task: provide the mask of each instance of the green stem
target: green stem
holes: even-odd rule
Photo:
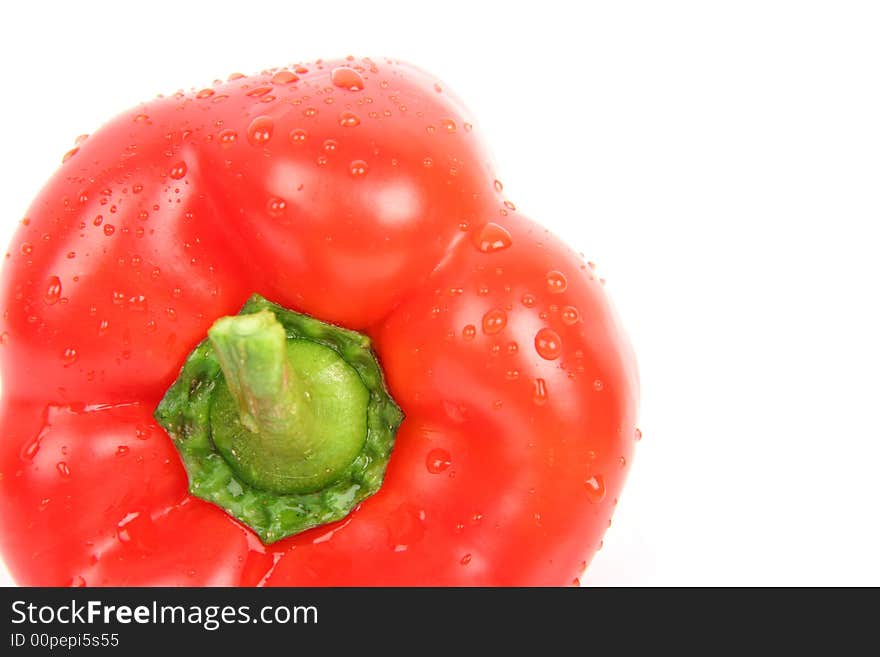
[[[286,344],[287,340],[284,328],[270,311],[265,310],[254,314],[222,317],[207,332],[222,370],[226,383],[239,408],[241,424],[250,431],[268,437],[291,435],[303,436],[304,415],[311,415],[307,397],[295,372],[288,365]]]

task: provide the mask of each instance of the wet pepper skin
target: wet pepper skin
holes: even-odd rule
[[[601,543],[627,472],[636,438],[637,375],[631,351],[600,283],[587,263],[506,201],[466,109],[432,75],[400,62],[350,58],[271,70],[156,99],[124,113],[78,144],[32,204],[6,255],[0,293],[0,358],[3,386],[0,444],[0,542],[3,558],[18,582],[25,585],[567,585],[575,581]],[[252,532],[212,505],[187,495],[186,475],[172,443],[151,415],[188,354],[218,317],[235,313],[253,292],[315,317],[365,332],[372,338],[392,393],[406,414],[382,488],[342,521],[263,546]]]

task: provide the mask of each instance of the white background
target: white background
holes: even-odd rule
[[[4,244],[29,203],[75,138],[142,99],[208,83],[233,71],[251,72],[296,61],[353,54],[405,58],[437,74],[469,104],[498,163],[500,178],[519,210],[545,224],[598,264],[637,350],[643,379],[642,440],[612,528],[583,582],[603,585],[880,584],[878,509],[880,325],[878,318],[878,227],[880,200],[880,9],[871,2],[502,2],[290,2],[178,2],[4,3],[0,20],[0,61],[4,61],[0,110],[0,221]]]

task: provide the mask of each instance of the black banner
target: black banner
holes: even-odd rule
[[[844,604],[850,593],[831,591],[675,589],[496,589],[354,588],[350,589],[114,588],[77,589],[47,588],[0,588],[1,654],[40,653],[139,654],[166,649],[177,655],[182,649],[217,650],[217,654],[300,653],[306,648],[322,650],[321,655],[335,655],[351,649],[382,654],[391,646],[419,654],[425,649],[452,649],[470,654],[477,646],[524,648],[528,645],[541,645],[543,655],[549,648],[628,648],[647,640],[654,646],[710,645],[703,642],[708,635],[716,646],[754,648],[756,636],[765,650],[773,646],[788,649],[800,639],[809,638],[813,646],[821,645],[821,635],[835,633],[834,648],[840,649],[871,625],[871,608]]]

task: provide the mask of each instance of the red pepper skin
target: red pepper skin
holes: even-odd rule
[[[633,355],[600,283],[584,261],[506,203],[466,110],[432,76],[405,64],[364,59],[327,62],[274,71],[152,101],[119,116],[89,138],[66,160],[33,203],[9,250],[0,291],[0,363],[4,384],[0,421],[0,550],[17,582],[29,585],[565,585],[578,577],[600,543],[628,469],[634,445],[638,384]],[[234,314],[252,292],[299,311],[371,335],[392,393],[406,413],[382,489],[342,521],[263,546],[253,533],[212,505],[189,496],[178,454],[151,414],[188,354],[219,316]]]

